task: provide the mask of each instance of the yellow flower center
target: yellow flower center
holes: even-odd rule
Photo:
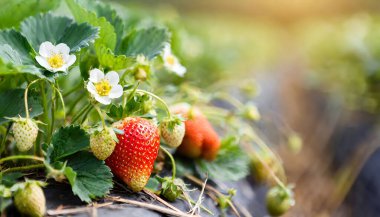
[[[173,55],[170,55],[166,57],[166,62],[170,65],[174,65],[175,61],[175,59]]]
[[[49,65],[53,68],[59,68],[63,66],[64,62],[63,58],[61,54],[55,54],[49,58],[48,61]]]
[[[108,80],[104,79],[101,80],[101,81],[95,84],[95,86],[97,93],[101,96],[108,96],[110,91],[111,91],[112,88]]]

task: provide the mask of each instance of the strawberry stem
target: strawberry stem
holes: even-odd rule
[[[170,158],[172,165],[172,180],[174,180],[176,176],[176,166],[175,161],[171,153],[163,147],[161,146],[160,145],[160,149],[165,152],[166,155]]]
[[[60,99],[63,111],[64,119],[64,123],[66,119],[66,111],[65,104],[62,94],[59,89],[58,83],[57,81],[57,86],[53,85],[53,87],[56,91],[56,94],[57,92]]]
[[[81,110],[73,117],[71,122],[74,123],[89,109],[90,109],[92,104],[90,102],[88,105],[82,108],[82,110]]]
[[[36,169],[43,168],[46,166],[43,164],[33,164],[35,165],[31,165],[25,166],[15,167],[9,168],[5,170],[2,172],[3,174],[12,172],[21,171]]]
[[[48,132],[50,127],[48,107],[48,103],[45,91],[45,83],[43,82],[40,83],[41,96],[42,100],[43,110],[42,118],[44,123],[48,123],[47,124],[45,128],[45,132]],[[45,140],[48,141],[49,137],[48,133],[46,133],[45,136]]]
[[[39,157],[31,155],[14,155],[16,156],[11,156],[0,159],[0,164],[1,164],[6,161],[15,160],[24,160],[22,159],[28,160],[32,160],[44,162],[44,158]]]
[[[50,126],[49,137],[48,144],[50,143],[51,137],[52,136],[55,122],[55,118],[56,102],[56,91],[53,87],[52,89],[52,93],[51,108],[51,122]],[[55,85],[51,85],[52,87]]]
[[[103,128],[104,128],[105,130],[106,126],[103,114],[99,107],[95,104],[93,104],[94,107],[98,113],[102,123]]]
[[[143,90],[141,89],[137,89],[136,92],[144,93],[149,95],[156,99],[157,100],[162,104],[164,105],[166,111],[169,118],[171,117],[171,115],[170,110],[168,106],[164,100],[158,96],[148,91]]]
[[[25,90],[24,95],[24,100],[25,108],[26,118],[28,118],[29,120],[30,117],[28,105],[28,100],[27,98],[28,94],[28,90],[30,87],[30,86],[39,81],[42,80],[41,78],[39,79],[37,79],[28,84],[28,85]]]

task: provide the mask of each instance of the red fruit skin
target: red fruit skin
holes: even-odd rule
[[[210,123],[207,119],[198,109],[194,108],[190,109],[186,109],[184,106],[174,111],[174,112],[182,115],[188,119],[185,122],[185,135],[183,140],[181,144],[177,149],[177,153],[190,158],[198,158],[200,157],[210,161],[214,160],[216,157],[220,148],[220,140],[218,135],[215,131]]]
[[[105,162],[110,167],[112,172],[126,183],[130,189],[136,192],[141,191],[147,183],[150,177],[153,168],[154,162],[157,158],[160,142],[159,132],[157,127],[148,120],[136,117],[129,117],[112,125],[112,126],[124,131],[124,134],[117,134],[118,139],[119,141],[110,157],[107,158]]]

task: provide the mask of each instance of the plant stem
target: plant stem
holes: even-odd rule
[[[161,213],[173,216],[184,217],[195,217],[199,215],[193,215],[182,212],[178,212],[161,206],[155,205],[149,203],[145,203],[133,200],[125,199],[124,198],[112,197],[109,196],[105,199],[111,201],[125,203],[141,207],[159,212],[161,212]]]
[[[96,110],[98,113],[102,123],[103,129],[107,128],[106,127],[106,126],[103,114],[98,105],[94,104],[93,106]]]
[[[82,82],[80,82],[80,83],[67,92],[63,94],[63,97],[67,97],[68,96],[72,93],[74,92],[82,86],[83,86]]]
[[[72,122],[73,123],[77,121],[86,111],[88,109],[91,107],[91,103],[90,102],[87,106],[83,107],[81,111],[75,116],[73,117]]]
[[[168,155],[171,161],[172,165],[172,180],[174,180],[176,176],[176,166],[175,161],[171,153],[163,147],[161,146],[160,145],[160,149],[165,152],[166,155]]]
[[[230,96],[224,93],[219,93],[215,95],[216,97],[225,101],[229,103],[235,107],[235,108],[240,109],[244,106],[244,104],[235,98],[233,98]]]
[[[202,205],[200,205],[200,208],[208,213],[208,214],[213,215],[214,215],[213,212],[208,209]],[[193,205],[197,204],[196,203],[193,199],[189,198],[186,198],[185,196],[181,195],[183,198],[182,199],[188,200],[189,199],[189,202]]]
[[[56,89],[56,93],[57,92],[61,102],[64,115],[64,123],[66,119],[66,112],[65,103],[61,92],[60,91],[59,86],[57,81],[57,84],[56,82],[57,86],[52,86]]]
[[[85,95],[86,94],[80,94],[73,102],[70,107],[67,113],[68,116],[71,116],[72,113],[75,108],[75,107]]]
[[[42,83],[40,83],[41,95],[43,107],[43,122],[47,124],[46,127],[45,132],[48,132],[50,128],[48,109],[48,104],[46,95],[45,90],[45,85],[42,81]],[[46,141],[48,141],[49,137],[48,133],[47,135],[46,133],[45,136]]]
[[[170,109],[169,108],[165,101],[161,98],[154,94],[148,91],[143,90],[139,89],[137,89],[136,92],[138,92],[150,95],[151,96],[157,100],[162,104],[163,104],[167,113],[169,118],[171,117]]]
[[[87,109],[87,111],[82,115],[83,117],[80,123],[81,124],[85,123],[84,122],[87,118],[88,114],[92,111],[93,107],[89,107],[91,108]]]
[[[55,103],[56,97],[56,91],[53,87],[52,89],[52,93],[51,108],[51,123],[49,131],[49,140],[47,140],[48,144],[50,143],[50,140],[53,132],[55,120],[55,116],[56,102]],[[53,83],[52,85],[54,85]]]
[[[30,119],[28,118],[30,118],[28,104],[28,90],[30,87],[30,86],[39,81],[42,80],[41,78],[39,79],[37,79],[28,84],[28,85],[25,90],[24,95],[24,100],[25,108],[26,118]]]
[[[5,144],[6,146],[5,142],[6,144],[6,139],[10,131],[12,124],[12,122],[10,122],[7,127],[6,133],[5,134],[3,138],[2,139],[0,147],[0,158],[1,156],[1,155],[5,149]]]
[[[255,156],[263,165],[266,169],[267,170],[268,170],[272,177],[275,181],[277,184],[278,185],[287,193],[288,193],[288,191],[285,185],[277,176],[267,164],[257,153],[253,151],[254,152],[252,152]]]
[[[35,164],[33,165],[24,166],[16,167],[9,168],[3,171],[2,173],[6,173],[20,171],[30,170],[35,169],[43,168],[46,166],[43,164]]]
[[[0,159],[0,164],[6,161],[15,160],[25,159],[26,160],[34,160],[44,162],[44,158],[39,157],[32,155],[13,155],[15,156],[11,156]]]

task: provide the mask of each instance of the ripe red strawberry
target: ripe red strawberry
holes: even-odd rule
[[[158,154],[160,140],[158,128],[148,120],[137,117],[128,117],[114,124],[113,127],[123,130],[124,134],[117,134],[118,139],[119,141],[110,157],[106,158],[106,163],[111,169],[114,174],[120,178],[127,184],[129,188],[136,192],[142,190],[148,182],[153,168],[154,162]]]
[[[199,109],[191,107],[189,105],[181,104],[180,105],[173,107],[173,112],[179,114],[183,115],[187,119],[185,122],[185,135],[183,139],[182,144],[178,147],[177,152],[182,155],[187,157],[194,158],[202,157],[203,158],[210,161],[215,159],[218,153],[220,146],[220,140],[218,135],[215,131],[210,123],[207,119],[201,112]]]

